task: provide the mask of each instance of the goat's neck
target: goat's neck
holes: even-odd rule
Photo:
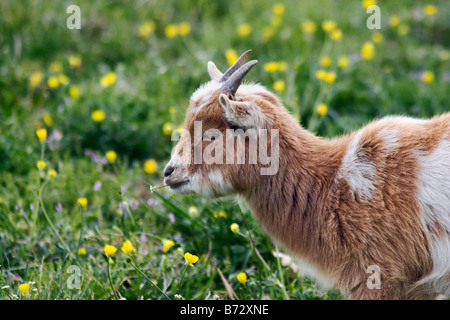
[[[270,176],[259,176],[256,183],[245,196],[250,209],[267,233],[277,242],[290,252],[297,255],[306,255],[317,248],[322,232],[328,232],[326,223],[327,215],[327,199],[334,186],[335,176],[343,155],[340,141],[328,141],[320,139],[299,126],[294,132],[280,131],[280,149],[279,170],[277,174]]]

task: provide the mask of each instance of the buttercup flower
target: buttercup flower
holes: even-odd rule
[[[196,207],[192,206],[190,208],[189,206],[188,213],[191,218],[192,218],[196,217],[198,214],[198,209]]]
[[[384,37],[383,38],[383,34],[380,32],[374,32],[372,36],[372,38],[373,42],[378,43],[382,42]]]
[[[156,172],[157,168],[157,162],[153,159],[149,159],[144,162],[144,171],[149,174],[152,174]]]
[[[400,24],[401,20],[399,16],[395,15],[393,15],[389,17],[389,25],[392,27],[396,27]]]
[[[225,56],[229,65],[231,66],[232,65],[236,62],[239,57],[235,49],[229,49],[225,52]]]
[[[331,71],[332,72],[326,72],[326,73],[323,80],[328,83],[331,84],[333,84],[336,78],[336,73]]]
[[[30,285],[26,283],[19,285],[19,289],[22,294],[25,295],[26,295],[30,288]]]
[[[363,0],[362,3],[362,7],[363,5],[364,9],[366,9],[371,6],[374,5],[378,4],[377,3],[376,0]]]
[[[240,230],[239,225],[236,223],[232,223],[230,226],[230,230],[234,233],[238,233]]]
[[[175,242],[173,240],[167,239],[163,239],[162,241],[163,249],[164,253],[167,253],[170,249],[171,248],[175,245]]]
[[[361,50],[361,58],[365,60],[369,60],[373,59],[374,55],[375,48],[372,42],[365,42],[362,47]]]
[[[166,122],[163,126],[162,130],[165,136],[166,135],[168,136],[172,135],[172,134],[174,130],[174,125],[171,123],[170,122]]]
[[[335,22],[332,20],[326,20],[322,22],[322,28],[324,31],[328,33],[334,30],[337,26],[336,22]]]
[[[81,95],[81,92],[79,87],[75,85],[69,87],[69,95],[74,99],[79,99]]]
[[[50,76],[47,82],[47,83],[50,88],[55,88],[59,86],[59,81],[57,77],[53,76],[51,78]]]
[[[285,91],[285,82],[282,80],[276,80],[278,81],[274,82],[273,87],[274,90],[279,92],[281,93]]]
[[[48,172],[49,177],[52,179],[54,179],[57,175],[57,174],[56,170],[52,169],[49,169]]]
[[[425,83],[430,83],[434,82],[435,78],[434,72],[426,70],[428,71],[424,71],[421,76],[421,80]]]
[[[243,37],[247,37],[252,32],[252,28],[250,24],[246,23],[243,23],[239,25],[238,24],[237,31],[239,35],[239,36]]]
[[[146,38],[155,31],[156,27],[155,21],[149,20],[140,25],[139,30],[139,36],[143,38]]]
[[[86,249],[84,248],[79,248],[77,252],[78,255],[83,256],[81,255],[86,255]]]
[[[192,264],[196,263],[199,259],[199,257],[195,255],[191,254],[188,252],[186,252],[184,256],[185,259],[187,264]]]
[[[107,257],[111,257],[117,250],[118,249],[111,245],[107,245],[104,247],[104,251]]]
[[[272,7],[272,12],[276,15],[283,15],[285,11],[285,6],[281,3],[275,3]]]
[[[315,32],[317,28],[316,24],[314,21],[310,20],[305,20],[301,25],[302,32],[307,34],[311,34]]]
[[[244,272],[240,272],[242,273],[239,273],[236,277],[239,282],[244,285],[246,284],[247,280],[247,276]]]
[[[59,73],[63,71],[63,67],[61,63],[57,61],[53,62],[49,65],[49,71],[53,73]]]
[[[47,137],[47,130],[44,128],[36,130],[36,134],[38,138],[41,143],[44,143]]]
[[[191,30],[191,27],[190,23],[186,22],[183,22],[178,25],[178,31],[181,36],[185,36],[189,34]]]
[[[127,241],[123,242],[121,249],[123,253],[127,254],[132,252],[133,250],[134,252],[134,247],[131,242],[130,240],[125,240]]]
[[[316,112],[317,110],[317,113],[321,116],[325,116],[327,114],[328,110],[328,106],[325,104],[324,103],[320,103],[317,107]]]
[[[41,160],[37,161],[37,165],[36,163],[37,168],[42,169],[44,169],[46,166],[46,162]]]
[[[319,63],[322,67],[330,67],[332,63],[332,62],[331,58],[327,56],[324,56],[320,58]]]
[[[34,87],[38,86],[41,82],[43,78],[43,75],[41,71],[34,71],[31,75],[29,79],[29,82],[32,87]]]
[[[53,120],[50,114],[49,113],[45,113],[42,117],[43,120],[48,127],[52,127],[53,123]]]
[[[166,37],[170,38],[174,38],[178,33],[178,26],[174,24],[170,24],[165,27],[165,33]]]
[[[350,62],[350,61],[348,57],[349,56],[342,56],[338,58],[337,63],[338,67],[342,69],[344,69],[348,67]]]
[[[69,56],[68,60],[69,64],[72,68],[76,68],[80,66],[82,60],[80,55],[75,55],[77,56]]]
[[[58,77],[58,79],[59,83],[63,85],[67,85],[70,81],[70,80],[66,75],[62,74],[61,73]]]
[[[101,77],[100,82],[101,85],[105,88],[110,86],[116,82],[116,76],[115,72],[110,72],[105,75]]]
[[[438,11],[438,7],[432,4],[427,4],[423,6],[423,13],[428,16],[432,16],[436,14]]]
[[[93,121],[97,122],[101,122],[105,120],[106,116],[105,112],[101,110],[95,110],[91,113],[91,117]]]
[[[114,163],[117,157],[117,153],[115,151],[111,150],[110,150],[106,152],[105,156],[107,160],[111,163]]]
[[[83,197],[81,197],[77,199],[77,203],[84,209],[86,209],[88,202],[87,198]]]
[[[335,41],[337,41],[341,39],[342,37],[342,30],[337,28],[332,31],[331,30],[330,37],[331,39]]]

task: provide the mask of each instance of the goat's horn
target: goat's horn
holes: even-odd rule
[[[247,50],[247,51],[243,53],[233,65],[224,73],[222,77],[219,81],[221,82],[225,82],[231,75],[243,65],[247,57],[252,51],[253,50]]]
[[[257,60],[253,60],[246,63],[242,66],[236,71],[225,81],[221,87],[221,90],[229,93],[233,96],[234,96],[241,83],[243,79],[246,75],[258,62]]]

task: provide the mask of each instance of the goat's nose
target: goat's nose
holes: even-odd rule
[[[174,171],[174,167],[172,166],[167,166],[164,171],[164,176],[166,177],[170,176],[173,172]]]

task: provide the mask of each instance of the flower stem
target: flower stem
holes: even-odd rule
[[[189,265],[190,264],[186,264],[186,265],[181,276],[178,288],[178,293],[179,295],[181,291],[181,287],[182,281],[183,279],[187,269]]]
[[[107,268],[108,276],[111,288],[117,300],[119,300],[120,299],[115,289],[114,288],[111,277],[110,272],[110,258],[108,258],[107,263],[108,264]]]
[[[148,281],[168,300],[171,300],[155,283],[149,278],[136,266],[134,262],[130,262],[130,263],[136,271],[137,271]]]

